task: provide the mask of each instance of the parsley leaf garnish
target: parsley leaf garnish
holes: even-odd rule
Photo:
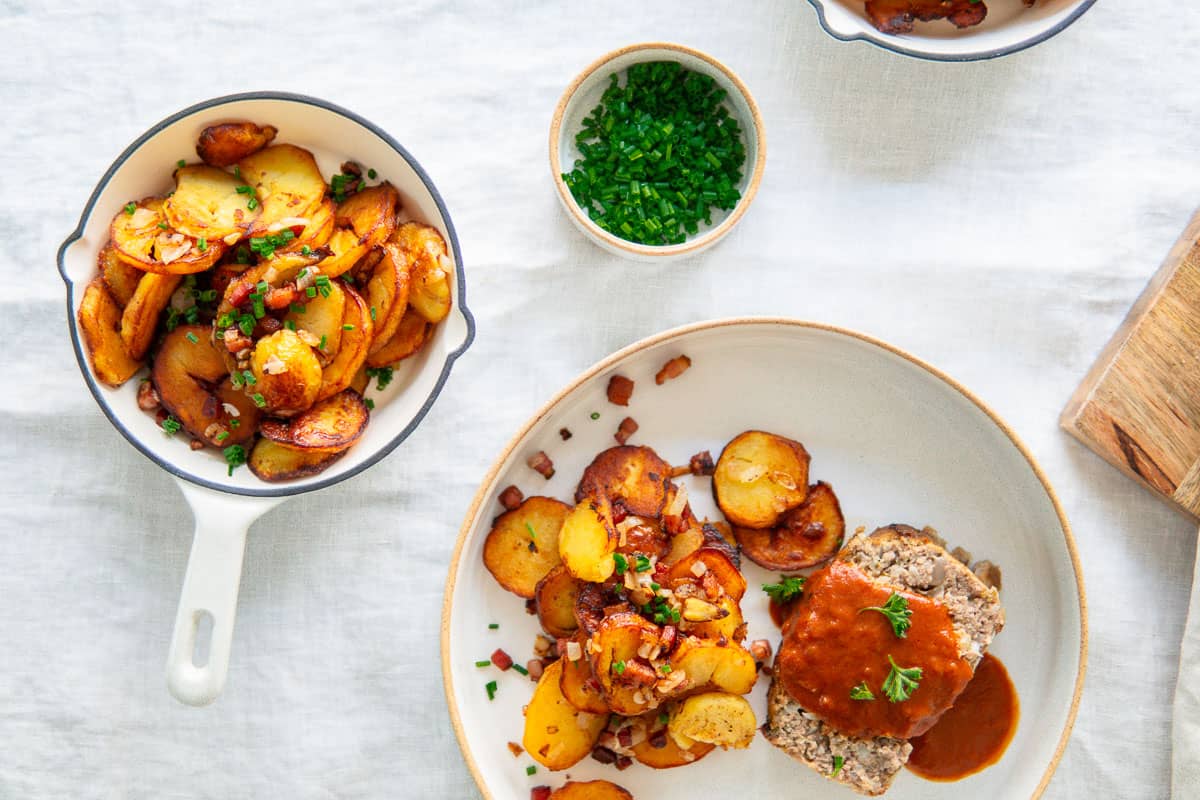
[[[904,597],[896,593],[892,593],[885,604],[881,607],[871,607],[860,609],[859,613],[866,611],[875,611],[884,615],[890,623],[897,638],[906,638],[908,630],[911,626],[911,616],[912,612],[908,607],[908,602]]]
[[[780,583],[762,585],[762,590],[768,594],[771,599],[780,604],[786,603],[800,596],[806,580],[803,576],[788,577],[780,575]]]
[[[892,670],[884,681],[882,687],[884,693],[892,703],[907,701],[917,688],[922,675],[921,667],[902,668],[897,665],[889,653],[888,658]]]
[[[850,697],[854,700],[864,700],[868,701],[876,699],[865,680],[859,684],[850,690]]]
[[[830,775],[830,778],[835,778],[841,771],[844,765],[844,757],[836,754],[833,758],[834,769]]]

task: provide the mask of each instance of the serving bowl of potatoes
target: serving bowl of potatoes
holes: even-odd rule
[[[224,682],[246,529],[253,520],[287,496],[323,488],[359,473],[395,449],[429,412],[455,361],[474,339],[458,242],[447,209],[429,177],[403,146],[369,121],[324,101],[298,95],[264,92],[222,97],[192,106],[158,123],[129,146],[105,173],[85,206],[78,227],[61,246],[57,261],[66,286],[72,341],[86,385],[109,420],[135,448],[176,477],[196,516],[196,534],[168,669],[170,690],[183,701],[200,705],[215,698]],[[197,643],[197,631],[211,625],[211,644]]]

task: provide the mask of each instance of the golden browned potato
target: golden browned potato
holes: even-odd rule
[[[742,627],[744,621],[739,602],[731,596],[723,596],[712,600],[702,597],[687,598],[684,602],[678,627],[682,633],[704,639],[740,642],[745,638],[745,631]]]
[[[322,368],[311,347],[295,332],[284,328],[258,340],[250,359],[251,369],[256,380],[252,389],[262,397],[264,410],[277,417],[291,417],[311,407],[316,400],[322,381]]]
[[[713,493],[718,506],[734,526],[763,529],[775,526],[783,514],[799,505],[807,495],[809,455],[800,443],[780,436],[759,431],[747,431],[737,436],[727,444],[718,461],[713,477]]]
[[[562,561],[571,574],[584,581],[602,582],[608,579],[616,569],[613,557],[619,537],[613,526],[611,504],[605,496],[595,498],[586,498],[579,502],[565,519],[558,540],[558,550]]]
[[[405,311],[395,332],[379,349],[367,356],[366,362],[368,367],[381,367],[395,364],[419,352],[427,340],[432,327],[424,318],[410,308]]]
[[[215,167],[228,167],[263,148],[275,138],[277,131],[273,126],[259,126],[251,122],[245,121],[219,124],[207,127],[202,131],[197,143],[196,152],[205,163]]]
[[[360,241],[359,237],[351,229],[335,227],[325,245],[325,249],[330,252],[317,265],[321,273],[332,278],[346,273],[358,264],[367,254],[367,249]]]
[[[694,527],[690,527],[670,539],[670,548],[665,556],[660,561],[669,566],[678,562],[700,549],[705,544],[705,538],[701,529]]]
[[[113,387],[120,386],[137,372],[143,365],[140,361],[131,357],[126,350],[120,332],[121,310],[105,286],[103,280],[98,277],[87,286],[82,297],[77,317],[82,338],[96,378],[102,382]]]
[[[546,667],[531,700],[525,709],[525,721],[522,745],[532,758],[550,770],[561,770],[573,766],[590,753],[607,723],[608,714],[592,714],[580,711],[570,704],[562,694],[560,687],[563,664],[560,659]]]
[[[306,247],[313,251],[326,246],[335,229],[334,222],[334,215],[335,205],[330,198],[325,198],[316,206],[306,218],[302,230],[277,253],[288,254],[300,252]]]
[[[534,594],[539,621],[546,632],[558,638],[564,638],[573,635],[579,626],[575,616],[575,607],[581,586],[581,582],[569,574],[565,567],[559,565],[546,574],[537,585]]]
[[[168,224],[181,233],[197,239],[202,237],[214,244],[221,240],[230,245],[237,240],[225,241],[226,236],[238,235],[247,230],[260,215],[262,209],[257,202],[251,203],[251,197],[237,191],[243,184],[227,171],[206,165],[193,165],[180,168],[175,173],[176,189],[164,202],[163,213]]]
[[[277,482],[315,475],[321,472],[344,455],[345,451],[331,453],[300,450],[262,437],[256,442],[249,455],[247,463],[249,468],[254,475],[264,481]]]
[[[734,532],[744,554],[754,562],[768,569],[784,572],[815,566],[832,558],[841,547],[845,532],[845,524],[838,500],[829,483],[819,482],[809,488],[806,498],[802,504],[784,515],[777,526],[768,530],[735,528]]]
[[[364,367],[369,345],[373,334],[373,324],[366,304],[362,297],[349,286],[341,286],[344,297],[341,338],[335,358],[323,368],[321,387],[317,396],[318,402],[347,388],[351,388],[364,395],[368,379]]]
[[[639,715],[657,706],[660,697],[651,691],[659,675],[647,660],[638,655],[645,645],[652,649],[663,645],[660,628],[636,613],[630,611],[611,614],[603,619],[591,637],[590,655],[593,672],[606,702],[613,712],[622,715]]]
[[[223,358],[211,341],[208,325],[181,325],[165,335],[153,361],[151,379],[164,409],[174,416],[192,436],[214,446],[225,447],[245,442],[253,436],[258,424],[258,409],[244,393],[232,388]]]
[[[403,249],[411,266],[411,288],[409,301],[416,310],[431,323],[438,323],[448,315],[452,302],[447,263],[447,246],[441,234],[434,227],[414,222],[406,222],[398,227],[391,240]]]
[[[594,780],[586,782],[569,781],[561,787],[550,794],[547,800],[633,800],[633,795],[623,788],[606,780]]]
[[[368,303],[375,321],[375,335],[369,351],[372,355],[382,349],[395,334],[407,309],[409,293],[409,268],[402,252],[396,245],[384,244],[382,248],[383,255],[366,285],[364,296]]]
[[[730,597],[737,601],[744,596],[746,589],[746,582],[743,575],[724,551],[716,547],[704,546],[672,565],[666,578],[667,585],[673,587],[685,582],[702,582],[706,576],[711,575]]]
[[[98,268],[106,286],[112,297],[120,307],[124,308],[133,296],[142,277],[146,273],[119,258],[117,251],[108,243],[100,252],[98,258]]]
[[[139,282],[133,296],[124,309],[121,322],[121,336],[129,356],[140,359],[145,355],[156,333],[159,317],[166,308],[174,292],[182,280],[182,276],[145,273]]]
[[[365,403],[359,394],[348,388],[331,397],[316,403],[287,422],[265,420],[259,428],[265,438],[308,452],[340,452],[347,449],[357,441],[367,426],[369,414]]]
[[[577,502],[588,496],[606,495],[612,502],[622,504],[630,514],[643,517],[656,517],[662,512],[667,500],[671,468],[653,449],[643,446],[622,445],[605,450],[597,455],[583,473],[576,492]]]
[[[485,541],[483,555],[484,563],[500,585],[511,592],[525,598],[533,598],[539,582],[553,569],[561,563],[558,546],[560,534],[564,522],[571,510],[566,504],[549,497],[532,496],[525,499],[519,507],[497,517]]]
[[[582,711],[598,714],[607,714],[610,710],[608,704],[593,678],[593,674],[590,659],[585,656],[574,660],[562,659],[564,665],[560,682],[560,688],[564,696],[573,706]],[[580,636],[578,640],[582,649],[585,638]]]
[[[110,226],[111,243],[120,258],[143,271],[179,275],[197,273],[209,269],[227,249],[222,241],[201,242],[171,228],[163,214],[163,198],[151,197],[128,205],[116,214]]]
[[[322,353],[329,355],[336,354],[339,350],[343,329],[346,301],[346,294],[340,281],[330,281],[328,294],[319,293],[299,306],[304,310],[293,308],[284,316],[285,325],[289,320],[298,331],[305,330],[321,343],[318,347]]]
[[[287,143],[267,147],[241,159],[238,164],[242,180],[254,190],[262,212],[248,232],[249,236],[256,237],[278,232],[279,226],[290,227],[289,223],[310,218],[325,196],[327,186],[311,152]]]
[[[644,716],[648,734],[646,738],[633,745],[632,750],[635,758],[638,762],[655,769],[665,769],[683,766],[698,761],[714,749],[715,745],[694,740],[689,748],[683,748],[669,734],[666,726],[659,721],[660,710]],[[672,703],[667,707],[672,710],[676,704]]]
[[[385,182],[353,194],[337,206],[335,213],[335,225],[339,228],[352,230],[365,250],[369,250],[387,241],[395,229],[397,209],[400,201],[399,194],[390,183]]]
[[[712,690],[735,694],[746,694],[751,691],[757,679],[757,668],[753,656],[740,645],[731,643],[722,646],[717,642],[689,636],[684,638],[670,658],[672,671],[684,671],[688,677],[683,691],[690,694],[699,691]]]
[[[742,696],[720,692],[709,692],[690,696],[681,702],[674,710],[668,723],[669,736],[681,747],[690,748],[697,742],[743,749],[750,746],[757,731],[757,721],[751,705]]]

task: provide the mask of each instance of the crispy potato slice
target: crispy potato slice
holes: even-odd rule
[[[133,296],[142,277],[146,273],[122,260],[111,243],[106,245],[100,252],[98,258],[98,268],[105,284],[112,297],[120,307],[124,308]]]
[[[110,226],[110,242],[122,260],[144,271],[162,274],[191,274],[207,270],[222,256],[226,248],[222,241],[205,242],[202,248],[199,241],[171,229],[163,212],[164,199],[150,196],[133,205],[132,212],[124,208],[116,214]]]
[[[366,360],[367,366],[376,368],[395,364],[419,352],[427,340],[432,327],[424,318],[410,308],[405,311],[395,332],[378,350],[368,355]]]
[[[262,211],[257,202],[251,204],[249,195],[237,191],[243,184],[227,171],[206,165],[193,165],[180,168],[175,172],[176,190],[163,203],[163,213],[168,224],[181,233],[197,239],[204,237],[210,242],[222,241],[232,234],[239,234],[251,227]]]
[[[539,621],[546,632],[557,638],[565,638],[573,635],[579,627],[575,615],[575,608],[582,582],[572,576],[561,564],[554,568],[542,578],[536,586],[534,596]]]
[[[368,409],[360,395],[352,390],[347,389],[331,397],[318,402],[289,421],[264,420],[260,428],[264,437],[306,452],[341,452],[352,446],[361,436],[367,425],[369,417]]]
[[[693,742],[689,748],[682,748],[667,731],[665,726],[657,725],[658,711],[651,715],[647,715],[647,730],[661,731],[659,736],[652,735],[634,745],[632,749],[635,758],[638,762],[655,769],[667,769],[686,765],[699,760],[715,749],[715,745],[697,741]]]
[[[631,514],[642,517],[657,517],[662,512],[667,500],[671,468],[651,447],[624,445],[607,449],[597,455],[583,473],[576,492],[577,502],[588,496],[604,495],[614,502],[619,502]]]
[[[751,705],[740,695],[717,692],[710,692],[690,696],[675,708],[668,723],[670,738],[681,747],[691,748],[697,742],[739,749],[748,748],[753,741],[757,730],[757,721]]]
[[[360,394],[364,394],[368,380],[364,366],[373,332],[373,326],[366,303],[360,295],[350,287],[342,285],[341,289],[343,296],[343,309],[341,339],[335,358],[323,369],[321,386],[317,396],[318,402],[334,395],[348,387]]]
[[[563,522],[571,511],[568,505],[552,498],[540,496],[530,496],[519,507],[497,517],[485,541],[483,554],[484,564],[502,587],[524,598],[533,598],[539,582],[553,569],[561,563],[558,544]]]
[[[715,547],[703,546],[672,565],[666,577],[667,585],[673,587],[685,582],[700,583],[708,574],[714,578],[728,596],[738,602],[744,596],[747,584],[743,575],[724,550]]]
[[[335,227],[325,245],[331,253],[322,259],[317,265],[322,274],[332,277],[339,276],[353,268],[367,254],[368,250],[360,241],[359,237],[350,228]]]
[[[300,450],[262,437],[256,442],[249,455],[247,463],[249,468],[254,475],[264,481],[277,482],[315,475],[321,472],[344,455],[345,451],[330,453]]]
[[[261,338],[257,341],[250,359],[251,369],[255,379],[252,391],[261,395],[264,402],[262,407],[269,414],[279,417],[290,417],[302,413],[314,405],[322,380],[322,368],[311,347],[295,332],[284,328]]]
[[[605,780],[594,780],[585,782],[569,781],[561,787],[550,794],[547,800],[633,800],[633,795],[622,787]]]
[[[701,606],[701,613],[697,614],[688,606],[695,598],[690,598],[684,602],[684,613],[679,623],[679,630],[689,635],[704,639],[718,641],[723,638],[727,641],[741,642],[745,637],[745,631],[742,627],[744,621],[739,602],[732,597],[727,595],[711,601],[701,600],[712,607],[706,614]],[[701,619],[711,615],[712,619]],[[693,621],[694,616],[699,621]]]
[[[284,316],[284,322],[291,321],[297,329],[306,330],[319,340],[324,341],[323,353],[336,354],[339,350],[342,335],[347,298],[341,283],[337,281],[330,281],[328,295],[319,293],[302,304],[303,311],[291,310]]]
[[[841,547],[845,533],[845,524],[838,500],[829,483],[819,482],[810,487],[803,503],[783,516],[779,525],[768,530],[735,528],[734,532],[743,552],[750,560],[768,569],[779,571],[793,571],[821,564],[833,557]]]
[[[144,273],[136,288],[134,295],[124,309],[121,322],[121,337],[130,356],[139,359],[144,357],[156,333],[159,318],[169,303],[172,295],[182,280],[182,276]]]
[[[369,250],[388,241],[396,228],[396,213],[400,200],[398,192],[390,183],[385,182],[355,193],[338,205],[335,214],[335,224],[338,228],[351,229],[358,237],[365,250]]]
[[[583,657],[573,661],[563,658],[564,666],[560,682],[560,688],[565,698],[577,709],[594,714],[608,714],[610,709],[596,682],[592,680],[593,676],[590,658]],[[584,637],[580,636],[581,648],[584,643]]]
[[[717,463],[712,482],[714,497],[718,506],[734,526],[763,529],[776,525],[783,514],[799,505],[807,495],[809,455],[800,443],[780,436],[759,431],[746,431],[727,443]]]
[[[276,252],[282,254],[297,253],[307,247],[311,250],[315,250],[326,245],[334,232],[334,215],[335,205],[330,198],[325,198],[316,206],[305,220],[304,228],[283,248]]]
[[[634,612],[626,611],[612,614],[603,619],[591,638],[590,654],[592,671],[600,686],[601,693],[613,712],[622,715],[638,715],[655,708],[660,701],[660,696],[650,690],[657,676],[648,661],[639,657],[639,651],[645,644],[654,647],[662,644],[660,628]]]
[[[411,287],[409,301],[414,308],[431,323],[438,323],[448,315],[452,302],[447,263],[447,249],[445,241],[439,232],[431,226],[413,222],[406,222],[397,228],[391,240],[403,249],[411,266]]]
[[[402,251],[394,245],[386,244],[382,246],[383,254],[365,288],[365,296],[376,324],[374,338],[369,352],[373,354],[382,349],[395,334],[407,309],[409,294],[409,268]]]
[[[671,538],[669,551],[660,561],[669,566],[678,562],[700,549],[705,544],[705,536],[701,529],[694,527],[689,527],[679,534]]]
[[[562,561],[571,574],[584,581],[602,582],[608,579],[616,569],[612,555],[615,551],[618,537],[613,525],[611,504],[605,496],[596,498],[586,498],[579,502],[565,519],[558,540],[558,549]]]
[[[672,672],[682,670],[688,675],[680,694],[692,694],[701,691],[715,690],[733,694],[746,694],[751,691],[757,679],[757,668],[753,656],[740,645],[730,643],[723,646],[714,641],[687,636],[678,646],[670,658]]]
[[[272,126],[260,126],[248,121],[219,124],[207,127],[201,133],[196,146],[197,153],[204,163],[216,167],[225,167],[230,166],[260,150],[269,144],[276,137],[277,129]]]
[[[581,582],[581,586],[577,597],[575,611],[576,622],[581,632],[589,636],[595,632],[606,615],[605,609],[615,602],[607,588],[601,584],[588,582]]]
[[[310,152],[294,145],[279,144],[267,147],[239,160],[239,167],[242,180],[254,189],[261,208],[261,214],[248,231],[248,236],[262,236],[272,232],[272,227],[298,218],[309,219],[325,196],[326,185],[314,158]]]
[[[244,442],[252,437],[257,428],[258,410],[253,403],[243,392],[233,389],[228,379],[225,363],[221,354],[211,341],[209,327],[200,325],[181,325],[166,335],[155,356],[150,377],[165,410],[176,417],[192,436],[214,446],[226,447]],[[234,419],[239,420],[236,426],[230,422]]]
[[[526,707],[522,745],[532,758],[550,770],[561,770],[571,767],[589,754],[606,726],[608,715],[581,712],[569,703],[563,695],[560,688],[563,663],[559,660],[548,665],[539,680],[532,699]]]
[[[96,378],[107,385],[115,387],[122,385],[141,368],[142,363],[128,354],[120,333],[121,309],[106,287],[103,280],[97,276],[85,289],[78,312],[78,325]]]

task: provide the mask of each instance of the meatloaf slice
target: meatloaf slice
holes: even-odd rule
[[[894,524],[852,538],[836,558],[859,569],[882,587],[918,593],[940,602],[947,608],[959,637],[959,652],[974,668],[1004,623],[1004,613],[996,590],[986,585],[963,564],[945,550],[937,533]],[[768,696],[768,721],[763,727],[764,736],[773,744],[819,773],[871,797],[886,792],[913,749],[906,740],[885,737],[859,738],[843,735],[794,702],[777,676],[773,679]],[[842,759],[840,770],[836,768],[836,756]]]

